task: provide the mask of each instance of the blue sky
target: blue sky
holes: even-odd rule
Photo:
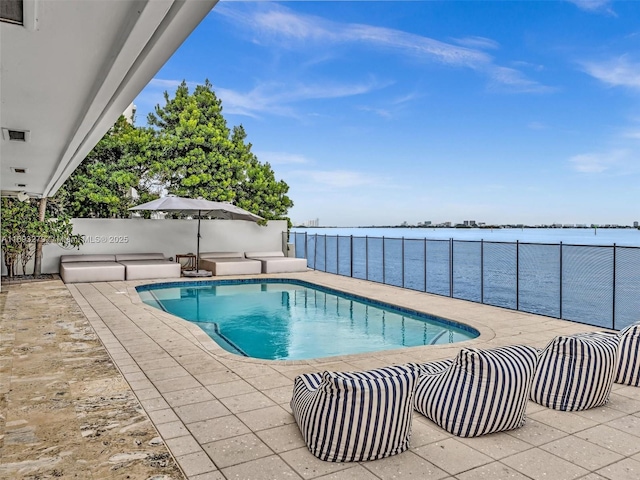
[[[228,126],[243,124],[258,159],[271,164],[278,178],[287,181],[294,204],[289,215],[296,223],[318,218],[323,226],[348,226],[473,220],[490,223],[607,223],[630,224],[640,216],[640,2],[595,0],[550,1],[274,2],[220,1],[133,103],[137,106],[137,124],[142,124],[165,90],[172,94],[184,78],[192,88],[209,78],[221,100]]]

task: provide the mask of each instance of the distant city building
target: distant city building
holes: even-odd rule
[[[464,226],[468,227],[472,227],[477,226],[476,221],[474,220],[464,220],[463,223]]]
[[[636,229],[639,225],[639,222],[638,221],[634,221],[633,224],[633,225]]]
[[[123,115],[127,121],[129,123],[133,125],[134,121],[134,118],[136,110],[136,106],[132,103],[124,110]]]

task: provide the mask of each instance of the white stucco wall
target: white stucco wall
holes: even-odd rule
[[[46,245],[43,250],[43,258],[42,273],[57,273],[59,269],[59,256],[65,254],[75,254],[161,252],[167,257],[173,257],[177,254],[196,253],[197,229],[197,220],[176,220],[168,219],[158,220],[136,219],[73,219],[74,233],[85,235],[85,244],[78,249],[64,249],[54,244]],[[269,221],[265,227],[252,222],[231,220],[201,220],[201,231],[200,251],[282,251],[286,246],[283,242],[284,234],[287,230],[287,221]],[[6,276],[6,269],[3,263],[2,274]],[[32,266],[28,266],[27,272],[32,273]]]

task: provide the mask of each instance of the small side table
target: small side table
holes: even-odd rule
[[[196,255],[190,253],[188,254],[176,254],[175,258],[177,263],[181,263],[181,271],[191,271],[196,270]],[[183,263],[182,259],[186,259],[186,262]]]

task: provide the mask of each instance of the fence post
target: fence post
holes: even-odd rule
[[[368,236],[365,236],[365,278],[368,282],[369,277],[368,258]]]
[[[480,248],[481,246],[480,257],[480,268],[481,272],[480,285],[481,303],[485,304],[484,303],[484,241],[485,240],[481,239],[481,243]]]
[[[307,233],[305,230],[304,235],[304,253],[305,259],[309,260],[308,259],[308,247],[307,243],[308,239],[307,237]]]
[[[339,240],[340,236],[338,234],[336,237],[336,274],[340,275],[339,263],[340,265],[339,248]]]
[[[613,245],[613,282],[612,313],[612,329],[615,329],[616,311],[616,242]]]
[[[560,301],[559,310],[559,318],[562,319],[563,315],[562,308],[563,310],[563,244],[560,240],[559,247],[559,252],[560,256],[559,261],[560,270],[559,275],[559,303]]]
[[[382,238],[382,283],[386,285],[386,280],[385,261],[385,238],[383,235]]]
[[[517,239],[516,244],[516,310],[519,310],[519,242]]]
[[[405,239],[403,235],[402,240],[402,288],[406,287],[405,286]]]
[[[423,248],[424,260],[424,291],[427,292],[427,241],[425,237],[424,240]]]
[[[450,292],[449,296],[453,298],[453,238],[450,238],[449,243],[449,280]]]
[[[350,238],[350,277],[353,277],[353,235],[351,235]]]
[[[317,247],[318,233],[314,234],[315,239],[314,244],[314,270],[317,270]]]
[[[328,272],[327,265],[327,236],[325,233],[324,238],[324,272]]]

